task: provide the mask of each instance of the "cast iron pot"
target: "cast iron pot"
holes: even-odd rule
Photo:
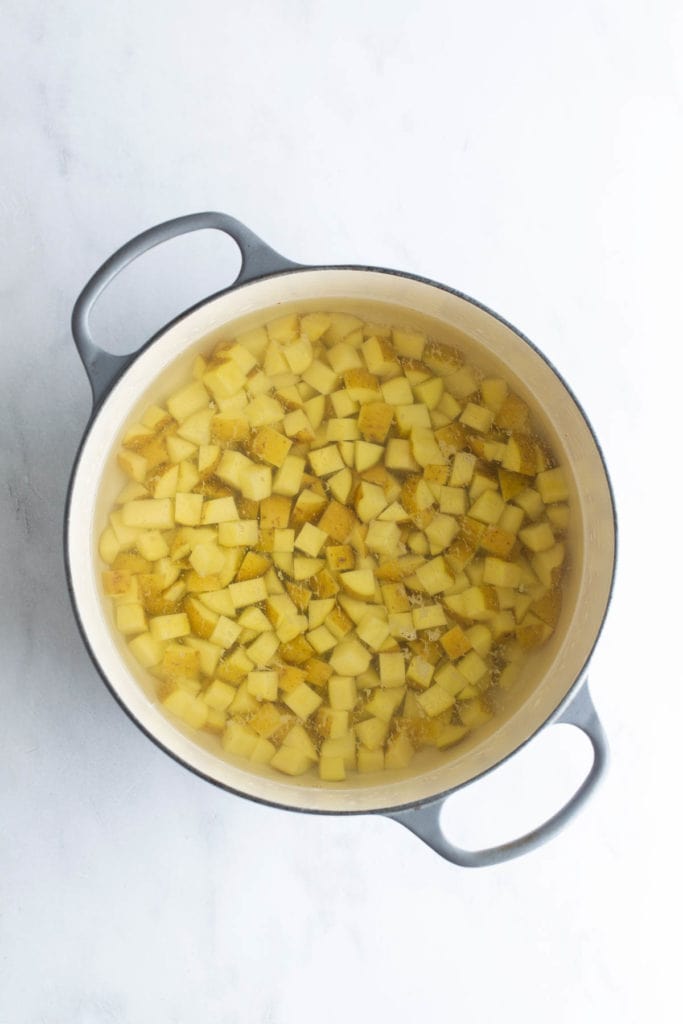
[[[65,522],[65,557],[72,600],[83,639],[104,682],[133,721],[168,754],[207,780],[234,793],[280,808],[309,812],[342,814],[381,813],[404,825],[445,858],[463,866],[491,865],[526,853],[556,834],[586,801],[606,768],[607,742],[590,699],[585,675],[587,664],[602,627],[614,579],[616,530],[612,493],[599,447],[581,408],[557,372],[524,336],[491,310],[451,288],[414,275],[363,266],[302,266],[282,257],[233,217],[218,213],[199,213],[157,225],[127,243],[95,273],[77,300],[72,321],[74,340],[92,385],[94,408],[75,462],[68,495]],[[455,335],[481,366],[502,372],[533,405],[571,478],[573,534],[570,540],[571,566],[561,619],[553,637],[533,660],[505,710],[450,752],[422,751],[409,768],[372,775],[357,775],[345,782],[324,785],[316,780],[286,778],[269,769],[226,758],[214,737],[200,737],[171,719],[154,698],[153,680],[142,672],[113,626],[112,613],[102,594],[97,543],[111,504],[123,481],[112,457],[126,424],[136,419],[150,400],[162,398],[187,377],[192,354],[206,348],[205,336],[229,323],[245,329],[279,313],[318,308],[381,313],[383,309],[448,340]],[[545,726],[559,722],[572,724],[587,733],[594,754],[589,773],[569,801],[539,828],[504,845],[473,851],[453,846],[440,828],[440,813],[447,796],[501,764]],[[139,255],[173,237],[208,227],[223,231],[239,245],[243,264],[234,284],[179,316],[133,354],[115,357],[96,346],[88,324],[93,304],[112,279]]]

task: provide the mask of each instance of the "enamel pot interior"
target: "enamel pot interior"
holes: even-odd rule
[[[539,353],[505,322],[467,298],[435,284],[395,273],[357,268],[326,268],[288,272],[257,280],[214,297],[175,321],[152,341],[121,376],[90,422],[74,471],[66,525],[67,560],[79,623],[96,665],[115,696],[141,728],[171,755],[209,780],[232,791],[276,805],[310,811],[357,813],[401,807],[443,794],[475,779],[514,752],[556,713],[580,679],[599,632],[609,599],[615,556],[614,517],[610,491],[601,455],[583,414],[563,382]],[[569,569],[561,619],[551,640],[529,659],[522,679],[510,693],[504,711],[449,752],[421,750],[408,768],[371,775],[352,775],[344,782],[323,784],[312,778],[289,779],[266,767],[254,767],[223,754],[218,738],[191,732],[169,716],[154,698],[154,679],[137,665],[114,626],[112,610],[101,592],[98,540],[115,496],[125,481],[114,456],[127,424],[136,420],[150,402],[163,400],[190,375],[194,356],[211,348],[215,341],[264,322],[274,314],[315,309],[355,312],[368,319],[400,322],[427,331],[443,342],[455,344],[488,373],[504,376],[529,403],[570,477],[572,514]]]

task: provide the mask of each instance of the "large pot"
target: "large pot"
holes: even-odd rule
[[[305,267],[281,257],[232,216],[204,212],[174,220],[145,231],[114,254],[89,281],[75,305],[72,324],[75,341],[93,388],[94,408],[74,465],[66,507],[65,542],[67,573],[76,616],[91,657],[109,689],[134,722],[168,754],[209,781],[242,796],[290,810],[336,814],[383,813],[404,825],[449,860],[468,867],[495,863],[526,853],[556,833],[584,803],[604,771],[608,748],[585,683],[586,665],[599,635],[610,597],[615,563],[615,517],[610,487],[599,447],[584,414],[559,374],[527,339],[495,313],[457,291],[424,278],[385,269],[354,266]],[[397,307],[416,325],[459,334],[480,365],[500,368],[535,408],[571,478],[574,528],[571,567],[561,620],[550,642],[536,655],[508,707],[450,753],[423,750],[410,768],[331,784],[281,777],[271,770],[227,759],[211,736],[203,739],[170,719],[154,697],[151,677],[146,679],[113,626],[111,612],[101,593],[97,540],[120,483],[112,456],[126,423],[136,418],[150,398],[173,390],[187,373],[188,355],[202,348],[202,339],[221,325],[238,320],[241,329],[264,321],[264,311],[322,307],[366,311],[369,304]],[[441,807],[449,794],[501,764],[546,725],[558,722],[572,723],[588,735],[594,752],[590,771],[569,802],[539,828],[502,846],[478,851],[460,850],[448,841],[439,826]],[[244,259],[236,283],[179,316],[131,356],[112,356],[92,341],[89,323],[91,308],[104,288],[130,261],[167,239],[206,227],[223,231],[235,240]]]

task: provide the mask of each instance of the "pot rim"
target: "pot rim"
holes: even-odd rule
[[[390,268],[359,264],[337,264],[294,265],[240,280],[201,299],[169,320],[135,351],[122,357],[107,353],[117,366],[102,394],[94,396],[92,409],[76,451],[66,493],[62,542],[67,585],[78,628],[93,665],[110,693],[136,727],[163,752],[184,768],[223,791],[268,807],[308,814],[345,816],[369,814],[389,816],[395,812],[420,808],[442,803],[447,797],[486,776],[506,762],[523,748],[547,726],[558,720],[575,699],[584,681],[590,660],[602,633],[613,596],[618,556],[619,532],[613,488],[602,448],[584,408],[563,376],[541,349],[513,324],[482,302],[457,289],[425,276]],[[376,808],[352,808],[304,807],[248,793],[207,774],[170,749],[136,717],[125,701],[120,697],[98,660],[81,617],[76,598],[69,555],[69,531],[72,495],[82,456],[94,423],[115,387],[134,363],[170,329],[195,312],[217,299],[263,281],[301,273],[334,271],[369,272],[402,278],[424,284],[453,295],[479,309],[499,322],[533,350],[559,380],[580,414],[595,446],[599,458],[608,492],[611,511],[614,548],[604,609],[592,643],[576,678],[552,712],[517,745],[498,760],[465,781],[441,790],[434,795]]]

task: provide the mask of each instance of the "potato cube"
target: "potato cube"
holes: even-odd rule
[[[413,472],[419,469],[418,465],[413,456],[410,441],[411,440],[391,437],[387,443],[385,453],[385,466],[389,469],[408,472]]]
[[[317,730],[321,736],[332,739],[338,739],[344,737],[348,731],[349,727],[349,713],[345,710],[334,709],[330,707],[321,707],[318,711],[316,717],[316,726]]]
[[[247,655],[256,666],[260,667],[267,666],[271,661],[278,650],[280,643],[279,638],[274,631],[262,632],[247,648]]]
[[[370,523],[365,541],[368,550],[388,556],[394,554],[399,548],[401,536],[401,531],[396,522],[384,522],[376,520]]]
[[[338,377],[337,373],[329,366],[315,358],[310,365],[302,374],[302,380],[319,393],[324,395],[328,395],[337,387]]]
[[[439,556],[419,567],[414,571],[421,585],[428,594],[433,595],[448,589],[452,585],[453,577],[443,557]]]
[[[458,662],[458,669],[471,685],[475,685],[488,671],[486,663],[480,655],[474,650],[472,650]]]
[[[451,516],[440,514],[436,514],[430,523],[425,526],[424,533],[429,543],[429,550],[431,554],[438,554],[451,544],[458,531],[458,522]]]
[[[362,405],[357,422],[357,426],[365,441],[383,444],[392,424],[394,413],[393,407],[385,402],[371,402]]]
[[[357,691],[355,679],[347,676],[335,675],[331,675],[328,681],[328,691],[330,704],[333,709],[338,710],[349,711],[353,709],[357,701]]]
[[[328,476],[341,470],[345,467],[338,445],[334,444],[308,452],[308,459],[312,469],[316,476],[321,477]]]
[[[439,715],[448,710],[453,706],[455,700],[454,696],[441,687],[438,683],[436,683],[425,691],[417,696],[417,700],[422,710],[427,716],[432,717]]]
[[[224,649],[230,648],[237,640],[241,632],[241,627],[234,621],[223,615],[220,615],[211,634],[208,638],[212,644]]]
[[[294,547],[313,557],[316,557],[328,538],[327,534],[324,530],[317,527],[310,522],[306,522],[295,539]]]
[[[346,777],[346,773],[344,759],[340,756],[321,756],[319,763],[319,776],[322,781],[343,781]]]
[[[385,720],[377,717],[373,717],[362,722],[356,726],[356,731],[359,741],[370,751],[378,750],[383,746],[387,736],[389,727],[389,719]]]
[[[415,655],[411,660],[406,675],[406,679],[415,686],[422,689],[426,689],[430,684],[435,669],[433,665],[420,655]]]
[[[255,546],[259,539],[259,530],[258,519],[239,519],[235,521],[222,522],[218,524],[218,541],[224,547],[230,548]]]
[[[366,441],[359,440],[354,442],[353,450],[353,463],[358,473],[362,473],[379,463],[384,453],[384,449],[382,445],[373,444]]]
[[[139,529],[156,529],[163,530],[172,528],[174,524],[172,500],[168,499],[143,499],[129,502],[123,505],[121,512],[123,526]]]
[[[300,718],[305,720],[322,705],[322,698],[309,686],[305,683],[301,683],[293,690],[285,695],[283,698],[284,703]]]
[[[209,405],[210,397],[202,382],[196,381],[176,392],[169,398],[166,404],[171,415],[179,422],[184,420],[194,413]]]
[[[347,370],[358,367],[363,367],[364,364],[358,352],[357,348],[347,342],[339,342],[327,351],[327,358],[331,366],[337,375],[344,374]]]
[[[331,501],[317,524],[320,530],[340,544],[344,544],[349,538],[356,520],[353,510],[336,501]],[[361,485],[365,487],[370,485]]]
[[[214,679],[209,685],[202,695],[203,699],[208,706],[213,709],[221,712],[225,712],[233,701],[236,693],[236,688],[219,679]]]
[[[385,753],[385,768],[390,769],[398,769],[406,767],[410,763],[415,752],[407,732],[401,731],[394,735],[394,737],[388,742]]]
[[[417,631],[425,630],[429,630],[447,625],[447,621],[442,606],[437,604],[419,606],[412,609],[412,618],[414,626]]]
[[[186,636],[190,633],[190,626],[188,618],[185,613],[176,613],[167,615],[152,617],[149,624],[151,636],[158,641],[162,641],[171,640],[179,637]]]
[[[356,633],[361,640],[374,651],[378,651],[382,646],[384,642],[390,634],[390,628],[388,622],[379,618],[375,613],[368,613],[361,619],[356,628]]]
[[[415,430],[428,430],[431,434],[431,420],[428,408],[422,403],[395,406],[394,416],[398,432],[404,437],[411,437]],[[441,451],[439,448],[439,457],[441,458]]]
[[[355,678],[368,668],[372,659],[371,653],[355,637],[347,640],[340,641],[333,650],[329,662],[335,674]]]
[[[384,722],[389,723],[401,704],[405,696],[405,687],[393,687],[389,688],[376,689],[365,705],[365,711]],[[368,746],[367,739],[362,741]]]
[[[534,442],[528,437],[524,435],[513,435],[508,440],[502,464],[503,469],[528,476],[535,476],[537,468],[537,454]]]
[[[555,539],[551,526],[546,522],[540,522],[524,528],[519,531],[519,537],[528,549],[534,552],[548,551],[555,543]],[[515,585],[513,584],[500,584],[503,585]]]
[[[406,676],[405,667],[405,660],[402,652],[379,653],[379,670],[381,685],[388,688],[405,685]]]
[[[138,662],[145,668],[150,668],[160,663],[164,652],[162,642],[158,641],[151,633],[147,632],[134,637],[129,643],[129,647]]]
[[[257,433],[250,446],[252,453],[272,465],[278,468],[282,466],[293,444],[290,439],[269,426],[263,426]]]
[[[375,580],[373,572],[370,568],[340,573],[339,580],[345,590],[353,597],[360,599],[366,599],[374,597],[375,591]]]
[[[534,571],[544,586],[548,587],[555,586],[557,575],[564,561],[565,553],[565,546],[561,543],[557,543],[553,547],[535,554],[532,559],[532,565]]]
[[[361,436],[357,420],[346,418],[332,418],[327,421],[326,440],[329,442],[354,441],[358,440]]]
[[[518,564],[505,561],[499,558],[490,556],[485,558],[483,578],[484,583],[496,586],[514,588],[518,587],[521,581],[521,570]]]
[[[544,503],[547,504],[566,501],[569,497],[569,490],[564,471],[558,467],[553,469],[547,470],[539,473],[536,479],[536,485],[539,492]]]
[[[373,336],[363,343],[362,348],[363,355],[369,372],[380,377],[387,377],[395,375],[400,369],[396,354],[391,343],[385,338]]]
[[[497,490],[486,490],[480,494],[469,510],[468,515],[472,518],[486,524],[495,525],[499,520],[505,507],[505,503],[502,497]]]
[[[138,603],[119,605],[116,610],[116,623],[118,630],[126,636],[131,636],[137,634],[144,633],[147,628],[145,612],[143,606]]]
[[[374,750],[370,750],[363,746],[358,749],[357,760],[357,769],[359,773],[369,773],[384,770],[384,752],[381,748]]]
[[[446,633],[440,637],[440,642],[447,656],[455,660],[460,658],[469,651],[472,646],[470,639],[458,625],[455,625]]]
[[[355,500],[356,513],[362,522],[366,523],[378,516],[389,504],[384,491],[380,486],[364,481],[357,488]],[[345,540],[346,538],[335,537],[335,539]]]
[[[486,407],[473,402],[468,402],[460,417],[460,422],[465,426],[475,430],[481,433],[487,433],[492,426],[494,415],[492,411]]]
[[[230,584],[228,588],[231,597],[235,608],[237,609],[266,600],[268,595],[265,582],[262,576],[254,579]]]
[[[298,750],[290,747],[282,746],[273,757],[270,762],[271,767],[275,768],[282,773],[292,776],[296,776],[304,774],[309,768],[312,762],[310,758]]]
[[[175,521],[182,525],[196,526],[200,524],[202,520],[202,515],[203,499],[202,495],[189,493],[178,493],[175,498]]]
[[[278,673],[275,671],[263,671],[256,670],[249,672],[247,678],[247,691],[259,701],[273,701],[277,699],[278,691]]]
[[[337,643],[336,637],[327,629],[325,625],[321,625],[306,634],[307,640],[318,654],[322,654],[329,650],[333,649]]]

